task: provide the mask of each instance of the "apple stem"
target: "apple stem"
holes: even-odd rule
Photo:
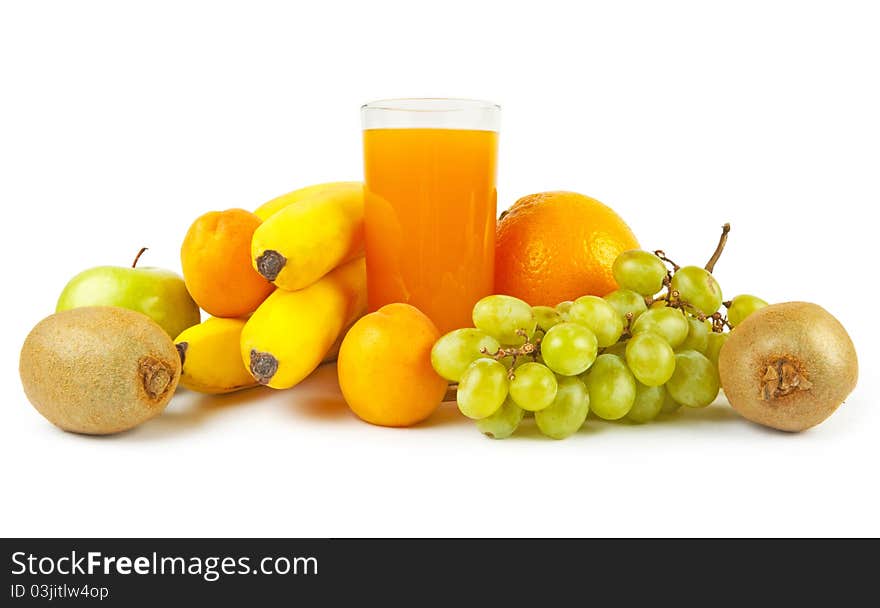
[[[146,247],[142,247],[135,257],[131,267],[136,269],[136,266],[139,260],[142,255],[148,248]]]

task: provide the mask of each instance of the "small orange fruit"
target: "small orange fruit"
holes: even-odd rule
[[[396,303],[387,305],[357,321],[346,335],[340,348],[337,364],[339,382],[344,398],[354,413],[362,419],[376,425],[395,427],[411,426],[428,418],[440,404],[446,392],[447,382],[434,371],[430,357],[431,349],[440,336],[436,327],[430,319],[416,308],[407,304]]]
[[[244,316],[253,312],[275,288],[251,266],[251,243],[254,231],[263,222],[257,215],[242,209],[230,209],[225,211],[209,212],[196,219],[187,232],[181,248],[181,258],[184,280],[189,293],[199,306],[213,316],[232,318]]]
[[[627,224],[611,209],[595,199],[574,192],[556,191],[529,195],[518,200],[498,222],[496,234],[495,293],[515,296],[531,304],[552,306],[585,295],[604,296],[618,288],[612,274],[612,263],[622,251],[639,248],[639,243]]]

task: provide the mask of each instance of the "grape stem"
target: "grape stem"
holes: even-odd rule
[[[677,272],[680,268],[680,266],[672,260],[668,258],[663,250],[655,250],[653,254],[664,262],[669,264],[673,267],[673,271]]]
[[[667,307],[678,308],[682,308],[688,304],[680,299],[678,290],[672,290],[669,284],[665,280],[663,284],[667,287],[667,291],[663,292],[659,297],[646,296],[645,301],[646,305],[649,309],[655,302],[665,302]]]
[[[627,312],[625,315],[626,324],[624,329],[619,340],[624,340],[628,339],[632,337],[631,333],[634,316],[633,312]]]
[[[723,316],[720,312],[716,312],[706,318],[712,320],[712,328],[713,332],[718,333],[723,333],[725,327],[732,329],[727,317]]]
[[[498,361],[509,356],[513,359],[508,373],[508,377],[511,381],[515,376],[514,368],[519,356],[531,356],[536,359],[539,353],[540,338],[536,339],[534,343],[529,340],[527,332],[523,329],[517,329],[516,334],[525,338],[525,342],[522,346],[516,347],[501,347],[493,353],[489,351],[486,347],[482,347],[479,351],[483,354],[493,358]]]
[[[715,250],[712,256],[705,266],[705,270],[711,273],[714,271],[714,268],[722,253],[726,244],[731,227],[729,222],[722,225],[722,232]]]

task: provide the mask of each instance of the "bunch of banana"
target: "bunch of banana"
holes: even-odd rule
[[[267,202],[254,212],[264,221],[253,234],[252,261],[255,269],[278,287],[248,319],[226,319],[212,318],[183,332],[176,341],[183,365],[181,384],[190,389],[207,393],[226,393],[262,384],[277,389],[290,388],[304,379],[322,362],[334,359],[344,333],[366,310],[366,275],[364,258],[363,209],[363,185],[359,182],[334,182],[300,189]]]

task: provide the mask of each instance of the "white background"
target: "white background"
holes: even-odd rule
[[[354,3],[6,2],[0,12],[0,237],[3,265],[0,450],[2,535],[202,535],[329,536],[404,535],[880,535],[877,345],[876,206],[880,200],[879,21],[869,2],[610,3],[554,2],[371,2]],[[105,439],[63,434],[39,416],[25,400],[17,375],[18,350],[30,327],[53,310],[57,295],[72,274],[98,264],[127,264],[140,246],[150,246],[145,264],[179,269],[179,244],[191,220],[207,210],[257,206],[271,197],[310,183],[361,178],[359,104],[392,96],[462,96],[491,99],[503,105],[499,182],[500,208],[531,192],[565,188],[598,197],[625,217],[646,248],[662,248],[677,259],[704,264],[724,220],[734,224],[729,246],[716,271],[727,296],[750,291],[773,301],[800,299],[821,303],[847,326],[860,353],[861,383],[845,405],[826,424],[798,436],[771,432],[743,421],[724,403],[642,427],[591,421],[580,434],[561,443],[542,439],[533,431],[505,442],[485,439],[449,405],[424,425],[403,431],[373,427],[354,419],[340,399],[331,365],[287,393],[263,389],[217,399],[181,393],[161,417],[132,432]]]

